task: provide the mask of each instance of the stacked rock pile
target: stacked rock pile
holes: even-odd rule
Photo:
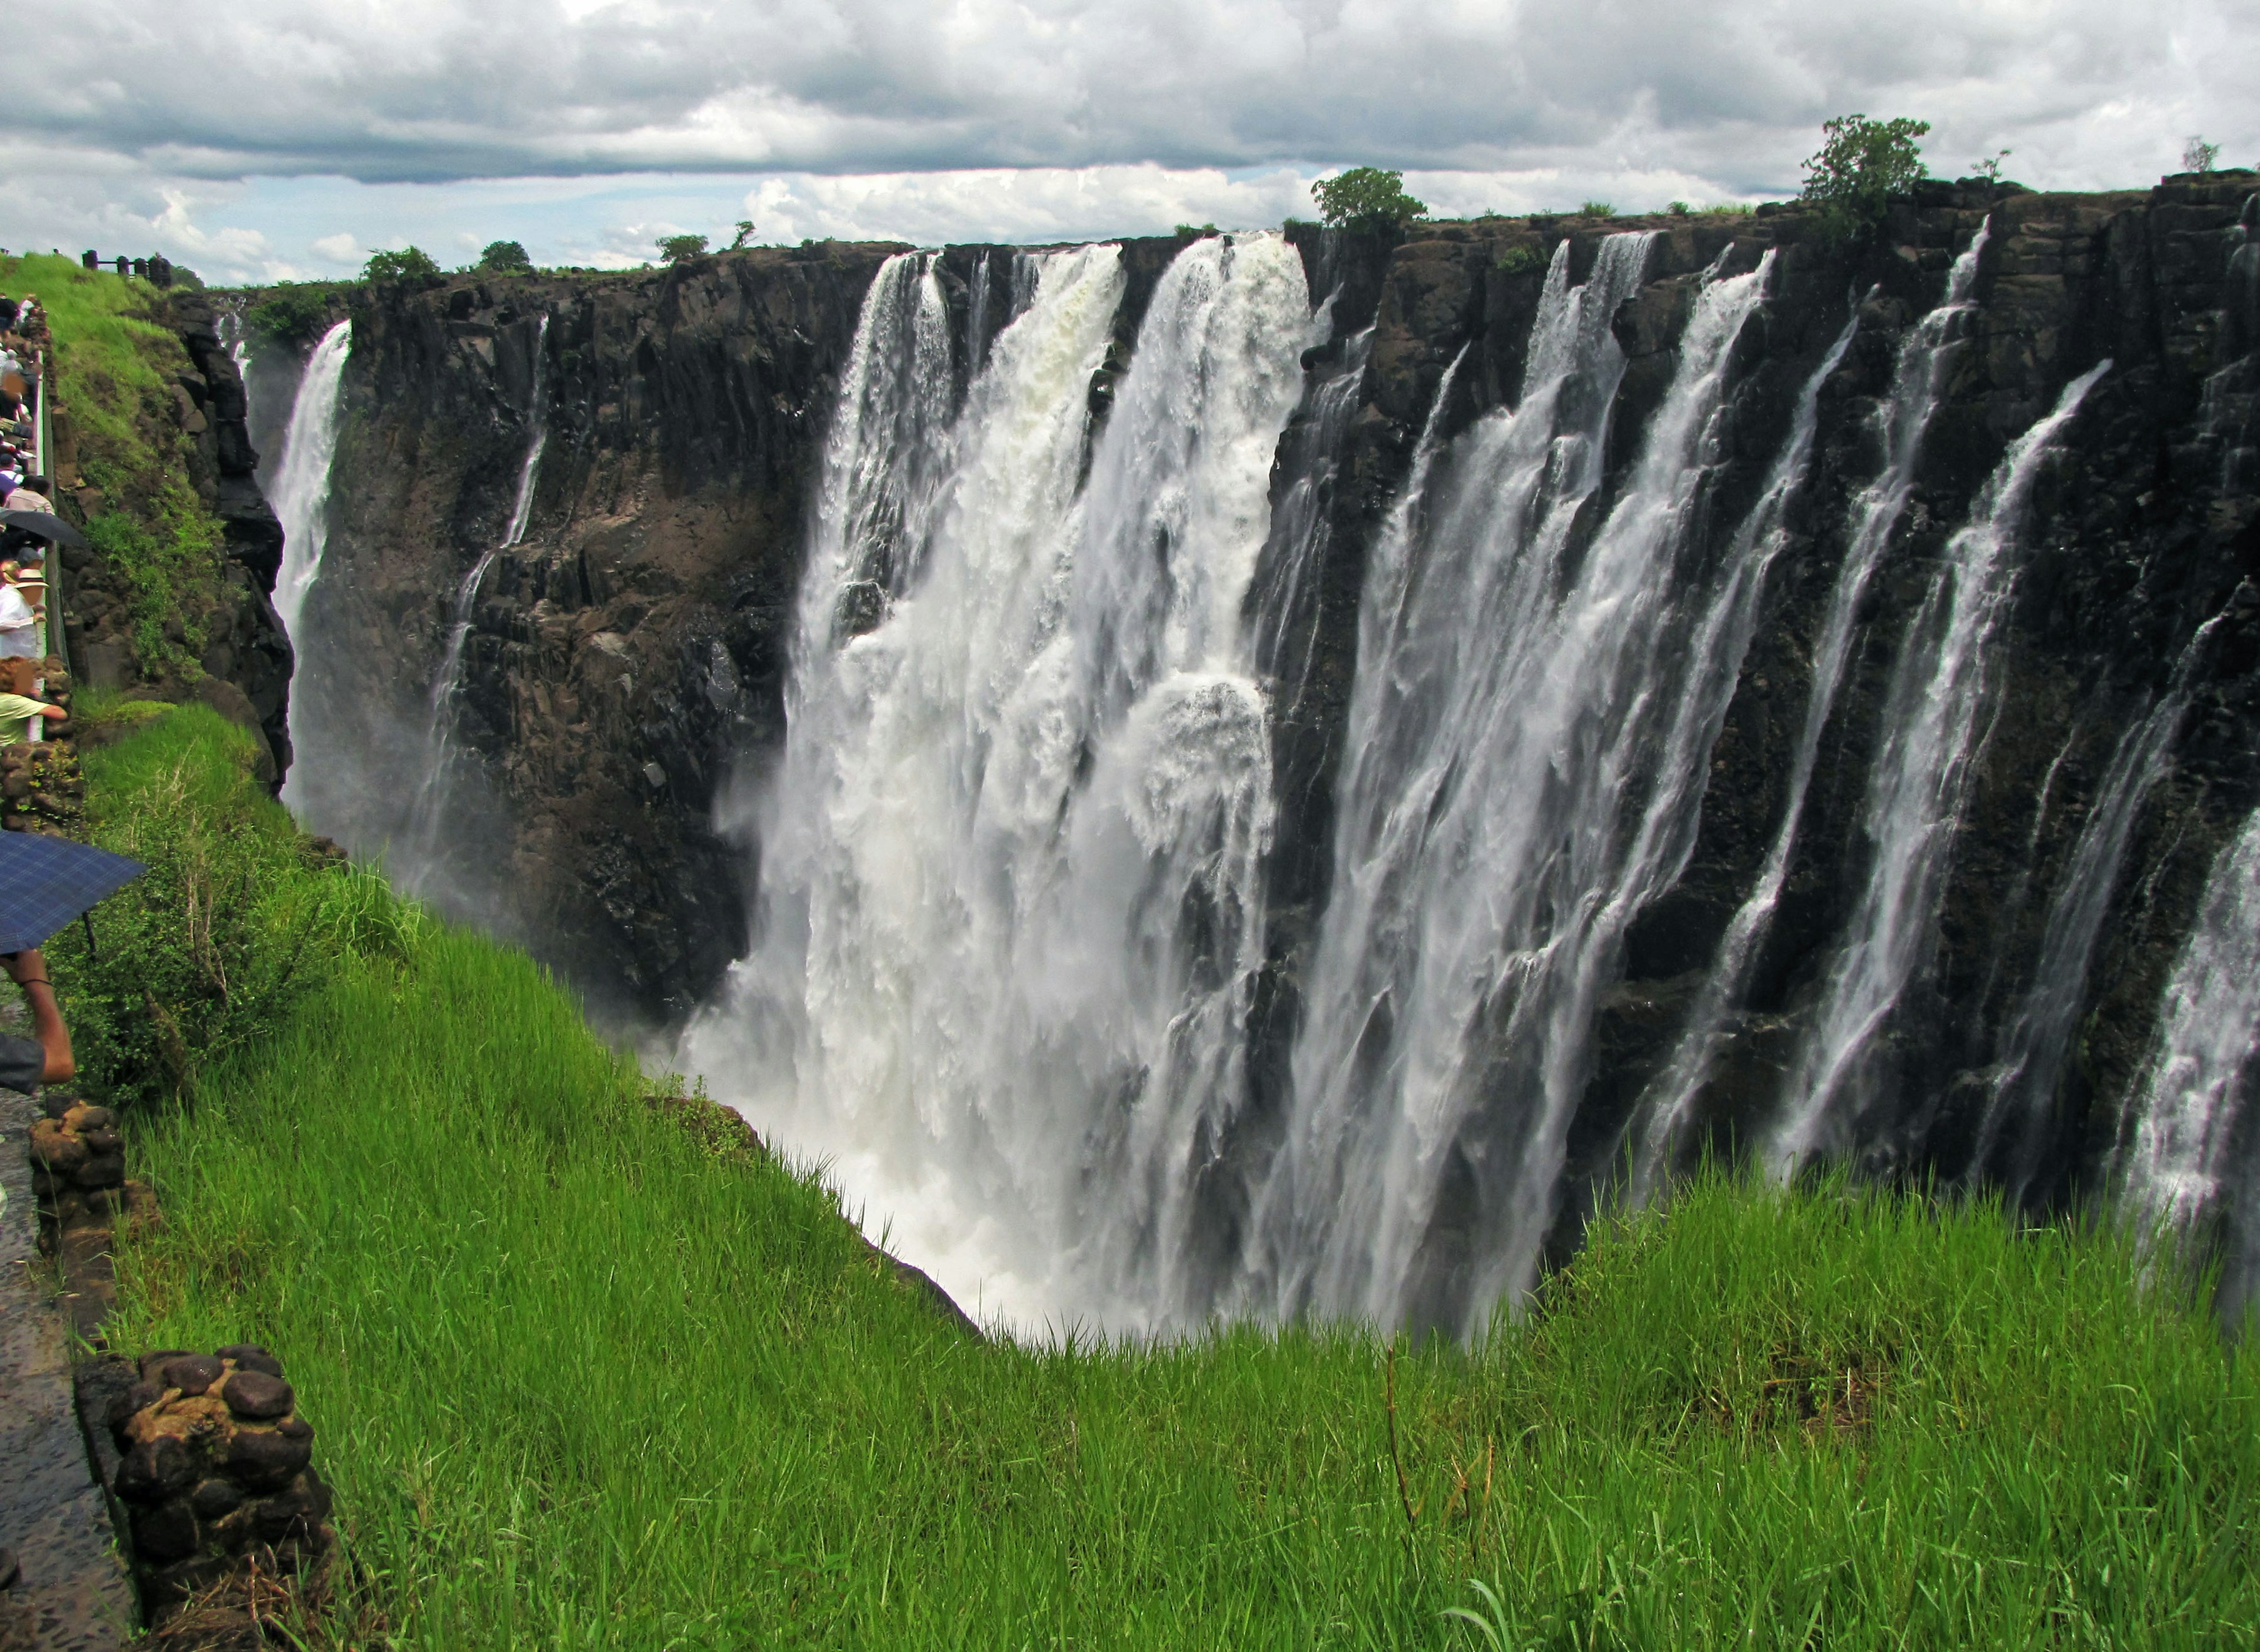
[[[124,1144],[111,1109],[56,1098],[63,1106],[60,1115],[39,1119],[32,1126],[27,1149],[32,1172],[33,1189],[44,1218],[56,1227],[66,1230],[126,1213],[130,1198],[126,1187]]]
[[[68,733],[72,725],[68,720],[46,724],[48,739],[0,747],[0,828],[73,837],[84,835],[84,786],[75,747],[53,737]],[[50,703],[68,706],[72,685],[60,659],[52,657],[45,662],[46,697]]]
[[[174,1348],[145,1354],[139,1362],[139,1380],[114,1402],[108,1420],[121,1455],[112,1489],[127,1511],[131,1555],[150,1628],[158,1632],[191,1604],[207,1605],[237,1582],[304,1577],[318,1588],[335,1544],[329,1491],[310,1463],[313,1428],[301,1418],[279,1362],[255,1344],[225,1346],[209,1355]]]

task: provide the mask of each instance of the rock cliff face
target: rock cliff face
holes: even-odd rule
[[[172,383],[169,418],[187,438],[189,481],[223,526],[223,561],[211,588],[187,594],[203,615],[205,640],[199,661],[205,676],[196,683],[148,677],[141,669],[130,638],[125,575],[97,552],[69,550],[63,558],[70,583],[68,605],[76,628],[70,640],[76,664],[99,687],[151,690],[167,698],[200,697],[232,719],[261,733],[270,756],[261,773],[276,783],[292,758],[285,711],[293,663],[292,650],[270,601],[283,542],[282,529],[261,491],[247,424],[248,404],[242,377],[217,331],[211,302],[200,293],[183,290],[170,295],[158,318],[170,323],[186,353]],[[57,420],[57,480],[68,490],[77,483],[78,455],[68,418]],[[90,489],[75,496],[81,515],[93,515],[107,507]]]
[[[1849,669],[1824,737],[1777,912],[1691,1140],[1747,1139],[1767,1107],[1875,847],[1861,822],[1863,785],[1885,732],[1890,668],[1939,556],[2004,453],[2079,373],[2111,360],[2035,495],[1942,898],[1943,940],[1886,1031],[1894,1094],[1925,1099],[1860,1124],[1870,1169],[1959,1176],[1982,1167],[2051,1198],[2106,1160],[2212,857],[2260,795],[2260,534],[2252,489],[2260,320],[2249,174],[2171,179],[2149,192],[2067,197],[1935,182],[1895,207],[1886,236],[1856,256],[1824,247],[1794,209],[1737,218],[1485,220],[1370,239],[1296,232],[1315,295],[1334,294],[1334,338],[1310,355],[1304,409],[1281,444],[1279,513],[1293,484],[1319,554],[1272,669],[1278,824],[1271,862],[1269,964],[1251,1033],[1257,1100],[1216,1174],[1267,1150],[1331,862],[1333,793],[1355,663],[1365,558],[1428,420],[1446,437],[1519,396],[1547,258],[1564,238],[1581,280],[1612,232],[1659,231],[1644,290],[1613,318],[1627,360],[1592,517],[1604,513],[1667,389],[1702,274],[1777,254],[1767,303],[1739,347],[1721,437],[1729,452],[1698,543],[1712,553],[1755,499],[1806,384],[1855,312],[1853,340],[1820,390],[1813,456],[1711,766],[1699,839],[1684,876],[1632,926],[1574,1122],[1558,1242],[1568,1242],[1776,833],[1827,597],[1847,551],[1850,504],[1879,468],[1875,414],[1906,331],[1942,301],[1950,264],[1990,219],[1968,331],[1921,450],[1909,506],[1860,607]],[[329,556],[303,631],[316,662],[294,709],[302,747],[358,754],[310,784],[318,826],[344,821],[430,868],[427,885],[518,932],[614,1011],[667,1021],[697,1003],[743,946],[751,849],[714,824],[780,740],[792,611],[820,444],[863,294],[890,247],[833,246],[710,258],[672,272],[574,281],[459,279],[426,290],[380,289],[356,311]],[[2185,697],[2161,778],[2136,808],[2077,1015],[2073,1059],[2039,1122],[2008,1142],[1974,1127],[2118,754],[2172,688]],[[969,247],[941,263],[966,374],[1009,301],[1010,257]],[[1129,296],[1091,404],[1102,415],[1171,241],[1126,242]],[[416,808],[444,729],[461,748],[439,832]],[[546,430],[524,542],[499,551],[535,431]],[[444,718],[432,705],[461,619],[461,689]]]
[[[1740,519],[1790,419],[1794,397],[1857,305],[1859,331],[1821,394],[1813,463],[1713,761],[1698,844],[1678,885],[1633,925],[1574,1124],[1557,1247],[1572,1241],[1592,1191],[1623,1152],[1630,1110],[1673,1043],[1727,924],[1756,877],[1779,820],[1826,599],[1846,550],[1849,503],[1879,468],[1875,415],[1905,331],[1943,298],[1949,266],[1990,218],[1969,334],[1921,449],[1911,505],[1859,611],[1850,674],[1827,729],[1781,903],[1718,1072],[1702,1097],[1697,1142],[1752,1140],[1777,1091],[1875,846],[1863,840],[1862,790],[1884,731],[1889,669],[1934,563],[2006,447],[2087,368],[2112,361],[2042,478],[2024,529],[2027,563],[1993,648],[1984,738],[1950,854],[1941,955],[1919,976],[1885,1034],[1895,1096],[1927,1099],[1858,1124],[1873,1170],[2006,1176],[2037,1200],[2064,1194],[2118,1144],[2123,1098],[2148,1050],[2159,994],[2216,853],[2260,794],[2260,510],[2254,498],[2256,346],[2252,174],[2171,179],[2149,192],[2066,197],[1935,182],[1894,209],[1885,245],[1855,259],[1826,248],[1794,209],[1732,221],[1666,218],[1607,225],[1662,230],[1648,287],[1614,318],[1629,364],[1610,430],[1611,473],[1588,516],[1604,514],[1667,383],[1696,281],[1724,254],[1733,270],[1776,248],[1776,275],[1727,412],[1734,459],[1713,502],[1713,538]],[[1360,405],[1330,474],[1329,564],[1316,587],[1308,670],[1280,682],[1276,751],[1283,816],[1274,867],[1272,1021],[1288,1026],[1328,866],[1334,778],[1355,658],[1364,557],[1450,364],[1466,352],[1437,426],[1447,435],[1515,394],[1551,244],[1570,236],[1576,278],[1592,264],[1602,226],[1535,220],[1424,227],[1393,247],[1303,241],[1315,290],[1340,281],[1336,346],[1372,324]],[[2047,926],[2120,747],[2163,696],[2187,652],[2186,698],[2163,776],[2136,813],[2077,1016],[2072,1058],[2049,1114],[2016,1141],[1977,1139],[2009,1021],[2031,989]]]
[[[309,819],[363,846],[390,842],[394,864],[446,905],[485,917],[568,969],[604,1013],[658,1019],[683,1012],[744,944],[744,854],[712,826],[732,776],[750,777],[776,740],[805,506],[836,375],[851,344],[862,295],[889,248],[833,246],[816,251],[712,257],[664,274],[568,282],[461,280],[427,290],[388,286],[357,309],[334,469],[332,538],[301,628],[310,664],[293,707],[304,747],[327,753],[303,771]],[[458,618],[466,620],[445,809],[433,810],[435,685]],[[523,542],[496,555],[468,602],[464,580],[504,540],[532,440],[545,427]]]

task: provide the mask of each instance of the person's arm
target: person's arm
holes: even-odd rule
[[[41,703],[33,715],[59,720],[66,719],[70,715],[65,707],[50,704]]]
[[[43,955],[36,948],[27,948],[11,955],[0,955],[0,962],[23,991],[32,1017],[34,1035],[46,1055],[41,1082],[53,1084],[71,1079],[76,1068],[69,1038],[51,986]]]

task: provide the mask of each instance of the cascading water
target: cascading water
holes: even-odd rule
[[[2256,812],[2216,861],[2192,929],[2164,993],[2157,1042],[2138,1091],[2139,1121],[2123,1163],[2124,1209],[2135,1223],[2186,1231],[2208,1218],[2226,1217],[2231,1242],[2227,1285],[2231,1310],[2250,1296],[2260,1251],[2260,1195],[2249,1168],[2251,1122],[2246,1112],[2260,1041],[2260,812]],[[2248,1162],[2242,1174],[2232,1173],[2240,1151]]]
[[[1083,477],[1091,397],[1126,282],[1118,249],[1106,245],[1021,259],[1014,270],[1015,317],[995,334],[962,411],[948,419],[948,331],[928,255],[892,260],[866,300],[825,463],[789,694],[787,748],[763,804],[755,948],[685,1041],[684,1060],[723,1086],[770,1082],[729,1097],[778,1138],[826,1155],[848,1191],[890,1210],[922,1259],[976,1309],[1143,1324],[1177,1312],[1200,1289],[1178,1266],[1196,1162],[1240,1104],[1246,998],[1262,953],[1261,860],[1271,824],[1266,715],[1241,615],[1266,530],[1272,454],[1301,389],[1300,354],[1317,340],[1299,256],[1279,236],[1196,241],[1163,274]]]
[[[1810,690],[1778,824],[1760,873],[1730,921],[1677,1046],[1642,1102],[1642,1137],[1636,1149],[1635,1190],[1648,1191],[1675,1148],[1691,1110],[1708,1082],[1773,919],[1792,862],[1806,802],[1842,684],[1867,590],[1912,494],[1921,441],[1942,398],[1956,347],[1975,309],[1971,295],[1990,231],[1990,218],[1951,268],[1945,301],[1911,328],[1898,349],[1891,390],[1879,411],[1885,463],[1852,504],[1850,538],[1834,583],[1813,665]]]
[[[1862,1105],[1858,1093],[1889,1017],[1935,940],[1937,899],[1968,776],[1973,734],[1987,684],[1985,647],[2019,571],[2014,554],[2026,506],[2049,444],[2076,414],[2088,390],[2111,368],[2106,359],[2066,387],[2053,411],[2016,440],[1985,486],[1907,627],[1885,702],[1883,745],[1871,769],[1863,819],[1873,861],[1786,1091],[1787,1101],[1767,1154],[1776,1169],[1786,1171],[1832,1143],[1830,1128]]]
[[[1597,995],[1613,975],[1626,924],[1677,875],[1691,844],[1704,762],[1740,660],[1726,641],[1735,602],[1689,589],[1710,476],[1721,461],[1728,358],[1771,269],[1704,282],[1680,348],[1680,365],[1620,497],[1585,541],[1576,527],[1601,479],[1604,438],[1625,359],[1610,322],[1642,281],[1654,238],[1623,234],[1606,240],[1588,282],[1570,287],[1565,247],[1557,251],[1532,332],[1525,397],[1438,454],[1427,438],[1412,483],[1370,560],[1339,799],[1335,869],[1293,1058],[1294,1112],[1255,1205],[1246,1306],[1263,1315],[1336,1314],[1469,1326],[1529,1278],[1552,1206],[1566,1120],[1587,1071]]]
[[[319,570],[328,531],[328,509],[343,372],[351,349],[351,322],[341,320],[326,332],[310,357],[290,416],[280,470],[268,495],[284,531],[284,552],[274,593],[275,605],[287,632],[296,642],[304,601]]]
[[[455,748],[465,652],[481,586],[497,556],[521,542],[530,517],[540,461],[547,440],[544,397],[549,316],[545,311],[540,318],[533,349],[533,361],[526,419],[531,432],[504,534],[499,542],[482,554],[457,589],[450,626],[429,696],[427,747],[429,761],[411,814],[408,833],[410,854],[395,864],[404,883],[413,891],[425,892],[441,859],[441,834],[458,758]]]
[[[2127,844],[2149,789],[2164,773],[2189,705],[2188,683],[2221,621],[2217,618],[2200,627],[2180,658],[2167,690],[2147,716],[2122,735],[2081,829],[2049,909],[2036,965],[2021,1003],[2003,1030],[1994,1070],[1992,1099],[1980,1125],[1972,1168],[1994,1168],[2013,1199],[2023,1196],[2035,1175],[2037,1142],[2033,1127],[2053,1101],[2071,1044],[2097,943],[2115,891]],[[1992,1166],[1996,1145],[2006,1141],[2006,1163]],[[2048,797],[2044,784],[2035,818],[2035,839]]]

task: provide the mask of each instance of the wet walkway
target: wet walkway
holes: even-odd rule
[[[28,1097],[0,1090],[0,1546],[13,1550],[21,1571],[15,1589],[0,1593],[0,1652],[110,1652],[126,1644],[134,1619],[132,1598],[102,1495],[92,1480],[74,1408],[64,1317],[54,1301],[54,1275],[36,1247],[36,1216],[25,1147],[39,1108]]]

